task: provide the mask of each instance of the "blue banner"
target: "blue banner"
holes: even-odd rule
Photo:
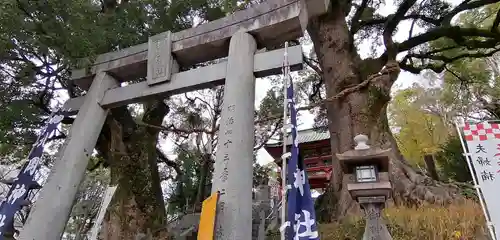
[[[53,134],[64,117],[63,112],[58,112],[51,117],[46,125],[42,128],[39,136],[37,140],[34,144],[31,151],[28,156],[28,161],[23,166],[14,181],[6,197],[0,206],[0,240],[4,239],[3,234],[8,232],[14,234],[14,215],[26,204],[30,190],[37,189],[41,187],[35,179],[35,175],[41,166],[42,164],[42,158],[45,144],[48,138]]]
[[[283,227],[286,231],[287,240],[319,240],[319,237],[315,214],[314,203],[312,199],[309,182],[302,157],[299,157],[299,151],[297,135],[297,111],[295,106],[293,84],[290,77],[289,84],[287,88],[287,101],[290,114],[292,129],[291,157],[288,162],[287,171],[288,190],[287,201],[287,221]]]

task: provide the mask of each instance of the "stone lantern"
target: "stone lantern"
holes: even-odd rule
[[[347,189],[354,200],[358,202],[365,211],[366,225],[363,240],[393,240],[381,218],[381,212],[391,192],[391,184],[389,178],[389,156],[391,149],[384,150],[371,147],[367,145],[368,137],[364,135],[358,135],[353,139],[356,143],[354,150],[347,151],[341,154],[337,154],[343,174],[343,182],[347,184]]]

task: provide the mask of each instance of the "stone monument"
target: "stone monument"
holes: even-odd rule
[[[370,147],[367,143],[368,137],[364,135],[358,135],[353,139],[356,143],[354,150],[350,150],[341,154],[337,154],[337,158],[339,159],[341,168],[344,174],[343,181],[347,184],[347,188],[353,199],[357,201],[364,210],[365,214],[366,224],[363,240],[393,240],[386,226],[381,217],[381,212],[384,207],[387,200],[390,196],[391,188],[391,184],[389,178],[389,156],[391,149],[384,150]]]

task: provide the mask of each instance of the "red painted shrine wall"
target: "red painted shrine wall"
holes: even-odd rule
[[[332,171],[332,167],[331,163],[332,159],[331,154],[330,143],[328,139],[324,140],[298,144],[301,152],[304,157],[304,163],[305,163],[310,184],[312,189],[324,188],[328,185],[331,175]],[[282,146],[266,146],[265,148],[268,152],[275,160],[276,163],[281,166]]]

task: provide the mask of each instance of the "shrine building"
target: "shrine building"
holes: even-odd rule
[[[330,181],[332,173],[332,160],[330,144],[330,135],[328,131],[320,132],[313,129],[299,130],[297,138],[299,143],[299,150],[303,156],[311,189],[325,189]],[[281,156],[283,153],[283,147],[281,142],[276,143],[271,143],[264,146],[265,150],[271,155],[277,165],[281,166]],[[287,148],[290,149],[291,141],[291,136],[288,136],[287,143]]]

